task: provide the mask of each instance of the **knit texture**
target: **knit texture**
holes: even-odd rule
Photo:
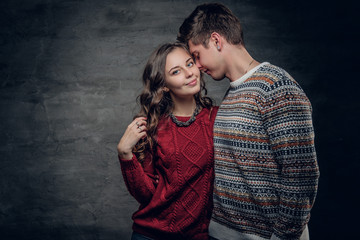
[[[272,237],[289,240],[299,238],[310,218],[310,211],[313,205],[317,190],[319,173],[314,144],[314,131],[312,123],[312,111],[310,102],[301,88],[289,74],[279,67],[267,63],[261,65],[257,70],[240,83],[233,82],[230,87],[219,109],[214,126],[215,185],[214,194],[214,208],[212,221],[238,233],[237,239],[257,239],[257,237],[268,239]],[[251,238],[239,238],[246,235]],[[210,235],[212,230],[210,224]]]
[[[211,111],[204,109],[197,116],[195,122],[186,127],[179,127],[169,118],[161,119],[158,126],[157,139],[157,158],[152,160],[146,159],[141,166],[134,155],[132,161],[120,160],[124,181],[130,193],[140,203],[140,207],[133,215],[133,230],[146,236],[156,239],[208,239],[208,225],[211,217],[213,184],[214,173],[213,168],[213,125],[218,107],[214,107]],[[176,117],[181,121],[186,121],[190,117]]]

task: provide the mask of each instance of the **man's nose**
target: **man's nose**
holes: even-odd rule
[[[197,67],[201,70],[202,68],[202,64],[201,66],[200,61],[196,61],[195,63]]]

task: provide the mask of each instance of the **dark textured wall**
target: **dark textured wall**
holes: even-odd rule
[[[49,0],[1,0],[0,5],[0,182],[0,239],[105,239],[129,239],[131,232],[131,215],[137,208],[137,202],[127,193],[117,159],[116,146],[123,132],[137,110],[135,99],[141,88],[140,78],[143,67],[151,51],[161,43],[174,40],[178,29],[183,20],[201,1]],[[352,2],[280,1],[242,1],[222,1],[235,12],[244,25],[247,48],[258,61],[268,61],[286,69],[303,87],[313,104],[317,151],[321,174],[319,191],[310,222],[311,239],[350,239],[355,233],[355,222],[349,217],[356,214],[358,199],[356,174],[359,168],[359,153],[356,149],[357,141],[359,101],[354,100],[360,85],[355,70],[358,63],[359,30],[355,18],[356,8]],[[228,80],[217,83],[207,78],[210,95],[219,103],[228,85]]]

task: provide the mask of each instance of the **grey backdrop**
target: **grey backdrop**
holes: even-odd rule
[[[155,47],[162,43],[175,40],[176,33],[183,20],[201,1],[188,1],[52,0],[2,0],[0,4],[0,122],[0,239],[107,239],[129,239],[131,232],[131,216],[138,206],[125,188],[117,158],[116,147],[118,141],[137,110],[135,99],[141,89],[140,75],[148,56]],[[222,1],[242,20],[248,51],[259,61],[268,61],[285,69],[302,85],[313,105],[317,152],[321,173],[319,191],[310,222],[310,232],[312,239],[351,239],[355,234],[358,221],[350,219],[358,213],[358,182],[356,177],[360,159],[357,144],[359,102],[355,98],[359,85],[355,69],[358,65],[358,54],[359,30],[355,16],[357,9],[353,2],[280,1],[242,0],[238,1]],[[219,104],[228,84],[227,80],[217,83],[207,78],[209,93]]]

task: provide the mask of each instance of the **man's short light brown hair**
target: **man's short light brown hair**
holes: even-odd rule
[[[205,47],[207,47],[209,38],[213,32],[216,32],[223,36],[230,44],[236,45],[240,44],[244,45],[242,28],[239,20],[227,7],[222,4],[218,3],[208,3],[197,6],[195,10],[186,18],[181,26],[180,26],[178,35],[177,40],[183,43],[188,44],[189,40],[196,45],[201,44]]]

